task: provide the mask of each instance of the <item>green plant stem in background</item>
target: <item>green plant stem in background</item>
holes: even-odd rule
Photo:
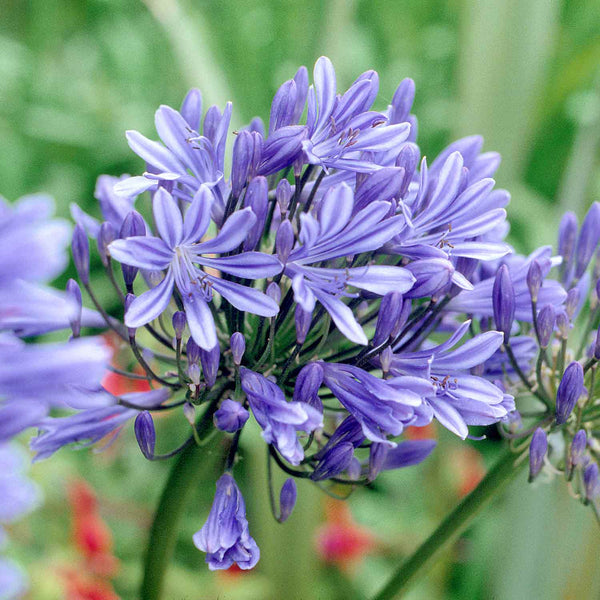
[[[141,600],[161,600],[166,571],[174,552],[178,531],[178,524],[194,485],[206,477],[207,472],[215,462],[206,460],[206,448],[193,444],[182,451],[174,465],[165,484],[152,525],[149,536],[140,595]],[[198,437],[203,441],[212,431],[212,418],[219,396],[216,396],[204,413],[197,426]]]
[[[521,467],[528,462],[522,459],[524,453],[516,454],[507,449],[496,464],[481,481],[477,487],[447,516],[437,528],[409,558],[405,560],[382,590],[374,596],[372,600],[388,600],[401,597],[413,580],[432,560],[443,548],[459,535],[472,520],[478,512],[490,502],[505,485],[519,473]]]

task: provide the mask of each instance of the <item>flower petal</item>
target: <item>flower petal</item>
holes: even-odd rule
[[[174,253],[160,238],[141,236],[135,236],[124,239],[115,240],[108,247],[111,257],[121,263],[142,269],[153,270],[161,270],[167,267],[174,257]]]
[[[222,253],[229,252],[237,248],[245,239],[255,222],[256,218],[251,208],[248,207],[232,214],[223,225],[220,231],[215,238],[197,245],[195,251],[199,254]]]
[[[133,300],[125,316],[125,325],[129,327],[139,327],[148,323],[158,317],[167,307],[170,301],[173,289],[174,282],[171,270],[169,269],[164,279],[156,286]]]
[[[218,343],[214,319],[206,301],[198,294],[183,294],[182,298],[185,310],[188,326],[193,339],[199,346],[205,350],[212,350]]]
[[[265,294],[256,289],[220,279],[216,277],[208,276],[215,290],[236,308],[242,311],[267,317],[271,317],[279,312],[279,307],[275,301]]]
[[[153,211],[155,223],[159,234],[170,248],[174,248],[181,242],[183,233],[183,221],[181,212],[176,202],[171,195],[163,188],[159,188],[156,192],[153,199]]]

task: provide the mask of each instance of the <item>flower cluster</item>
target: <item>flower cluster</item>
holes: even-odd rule
[[[28,261],[17,268],[0,246],[0,280],[11,278],[11,294],[0,295],[0,389],[0,439],[34,425],[39,430],[31,445],[39,460],[72,442],[91,444],[116,433],[131,419],[142,454],[149,460],[168,458],[218,431],[227,438],[224,468],[207,521],[193,538],[212,569],[254,567],[260,552],[250,534],[243,497],[233,477],[241,436],[251,418],[258,424],[273,462],[290,476],[281,490],[277,520],[287,519],[296,501],[295,477],[355,487],[372,482],[380,472],[424,461],[436,444],[430,440],[403,440],[406,427],[425,427],[435,420],[464,440],[471,427],[501,423],[503,434],[528,440],[533,430],[532,471],[540,471],[548,430],[577,439],[576,447],[566,459],[568,477],[581,468],[588,500],[599,495],[598,467],[588,453],[597,451],[586,436],[597,413],[593,399],[598,342],[583,367],[567,350],[566,339],[584,300],[590,276],[584,274],[598,243],[600,206],[592,208],[579,233],[571,215],[562,223],[558,259],[545,247],[528,257],[515,256],[505,241],[507,192],[494,187],[499,155],[481,152],[483,141],[477,135],[454,142],[429,164],[416,143],[416,119],[410,113],[415,90],[412,80],[401,81],[389,106],[375,110],[379,76],[373,70],[363,74],[344,92],[338,93],[333,64],[322,56],[315,65],[312,85],[304,66],[274,94],[268,127],[258,118],[239,131],[229,132],[232,105],[203,111],[200,91],[191,90],[179,111],[162,105],[154,117],[160,142],[130,130],[128,144],[147,166],[143,175],[99,178],[96,190],[101,221],[74,206],[73,260],[81,282],[97,310],[82,309],[81,288],[71,280],[64,295],[37,286],[64,267],[64,225],[45,221],[62,235],[37,227],[41,212],[29,210],[30,199],[0,213],[1,242],[26,244]],[[115,396],[99,385],[110,358],[98,338],[80,339],[82,332],[101,326],[112,331],[139,365],[123,375],[150,381],[152,390]],[[167,454],[157,454],[153,412],[179,410],[190,423],[189,437]],[[94,240],[106,277],[123,309],[110,315],[98,301],[90,279],[90,240]],[[521,384],[544,403],[545,410],[532,429],[519,429],[514,397]],[[21,337],[70,326],[72,339],[63,345],[23,344]],[[600,310],[596,294],[589,323],[581,342],[583,349]],[[545,279],[554,266],[560,269],[560,283]],[[233,141],[231,167],[226,167],[226,146]],[[537,352],[537,382],[530,375]],[[549,343],[555,330],[559,348]]]

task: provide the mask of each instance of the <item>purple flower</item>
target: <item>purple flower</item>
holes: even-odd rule
[[[222,402],[220,407],[215,413],[213,419],[216,428],[222,431],[233,433],[241,429],[249,418],[249,413],[240,403],[230,399],[227,399]]]
[[[492,295],[493,310],[496,329],[502,332],[504,336],[504,342],[507,343],[510,335],[510,332],[514,318],[515,308],[515,294],[507,265],[502,265],[499,269],[495,277]]]
[[[533,434],[529,451],[529,481],[531,482],[540,472],[543,466],[548,447],[547,436],[544,430],[538,427]]]
[[[244,500],[240,491],[234,479],[229,473],[225,473],[216,483],[217,488],[213,504],[207,520],[203,527],[193,535],[194,544],[197,548],[207,553],[206,561],[210,570],[228,569],[235,563],[243,570],[254,568],[260,557],[260,551],[254,540],[249,533]]]
[[[579,362],[574,361],[569,364],[565,370],[558,387],[556,399],[556,423],[560,425],[566,422],[579,398],[584,393],[584,374],[582,366]]]
[[[241,366],[240,371],[242,388],[246,395],[252,412],[262,429],[262,437],[269,444],[273,444],[282,456],[293,465],[298,465],[304,457],[302,446],[297,438],[296,431],[304,431],[309,433],[322,426],[322,413],[307,403],[294,401],[288,403],[281,389],[263,376]]]
[[[234,213],[223,225],[216,237],[206,242],[199,242],[209,226],[213,194],[203,185],[195,196],[183,219],[177,204],[171,195],[161,187],[155,194],[153,202],[154,215],[159,237],[135,237],[115,241],[110,246],[111,256],[122,263],[144,269],[167,270],[164,279],[155,287],[134,300],[126,313],[125,324],[129,327],[139,327],[155,319],[168,307],[175,284],[181,295],[190,332],[200,347],[208,351],[217,345],[216,328],[208,304],[215,290],[238,309],[263,316],[274,316],[280,308],[261,291],[205,273],[198,265],[215,268],[225,273],[248,279],[255,279],[274,275],[281,270],[281,265],[275,257],[257,252],[250,252],[219,258],[211,258],[206,255],[231,252],[242,243],[253,224],[255,217],[249,208]]]

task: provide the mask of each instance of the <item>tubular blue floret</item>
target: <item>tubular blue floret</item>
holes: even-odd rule
[[[582,366],[579,362],[574,361],[567,366],[558,387],[556,401],[556,422],[558,425],[565,423],[572,412],[579,398],[584,393],[584,374]]]
[[[531,482],[540,472],[543,466],[548,447],[546,432],[542,429],[538,427],[533,434],[529,451],[529,481]]]

